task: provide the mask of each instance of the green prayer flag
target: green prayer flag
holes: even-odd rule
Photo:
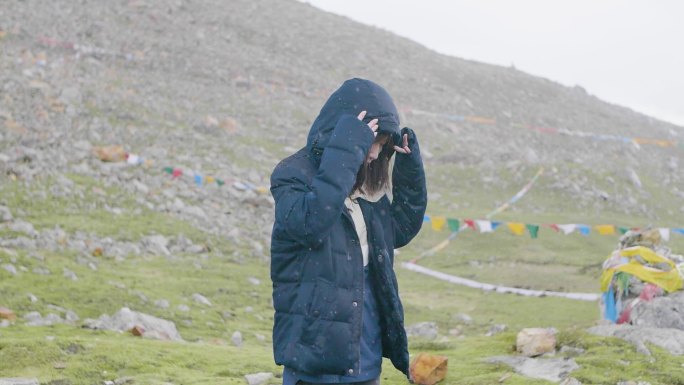
[[[216,183],[220,186],[222,186],[226,183],[224,181],[220,179],[216,179]]]
[[[624,234],[628,231],[629,231],[629,228],[625,227],[618,227],[619,232],[623,235]]]
[[[449,228],[451,231],[452,232],[458,232],[460,229],[460,221],[457,219],[448,218],[447,221]]]
[[[173,167],[165,167],[164,166],[163,171],[169,174],[172,174],[173,172]]]
[[[527,224],[526,223],[526,227],[529,232],[532,239],[536,239],[538,237],[539,225]]]

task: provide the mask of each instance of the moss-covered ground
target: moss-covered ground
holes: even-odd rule
[[[140,384],[245,384],[244,374],[266,371],[274,373],[273,384],[279,384],[282,369],[273,363],[270,331],[273,317],[268,262],[251,258],[251,250],[208,235],[177,218],[138,207],[135,200],[116,188],[107,188],[88,178],[69,176],[84,192],[83,196],[42,197],[36,191],[50,185],[49,180],[27,184],[4,179],[0,189],[4,203],[40,230],[58,225],[67,232],[81,231],[133,242],[148,234],[184,235],[196,242],[209,242],[215,251],[204,257],[195,255],[157,256],[131,256],[119,261],[107,255],[98,256],[97,271],[79,263],[75,252],[0,250],[0,261],[22,267],[16,277],[0,268],[0,305],[16,311],[20,320],[0,330],[0,377],[36,377],[44,384],[63,379],[72,384],[93,384],[128,376]],[[638,354],[633,346],[619,340],[592,336],[583,331],[599,319],[598,303],[544,297],[536,298],[489,293],[457,286],[396,267],[408,324],[431,320],[438,324],[441,336],[436,341],[410,340],[411,354],[425,351],[449,357],[447,384],[497,384],[513,370],[505,365],[486,364],[484,358],[513,353],[516,333],[523,327],[556,327],[559,331],[559,344],[583,348],[587,351],[575,358],[581,368],[571,374],[585,384],[614,384],[622,380],[641,380],[656,385],[684,384],[684,360],[652,346],[653,358]],[[564,291],[597,292],[601,261],[617,244],[617,236],[564,236],[543,228],[538,239],[512,235],[502,228],[491,234],[462,233],[445,249],[419,262],[424,266],[467,278],[519,287]],[[171,342],[141,339],[130,334],[91,330],[69,325],[31,327],[23,325],[22,316],[30,311],[57,312],[50,304],[73,310],[83,319],[114,313],[124,306],[175,322],[185,342]],[[551,194],[544,188],[533,190],[512,211],[501,214],[497,219],[538,223],[610,223],[636,226],[656,222],[651,218],[640,218],[607,208],[575,207],[567,196]],[[436,166],[430,177],[436,180],[435,172],[449,172],[454,181],[434,184],[439,198],[432,200],[427,214],[479,218],[512,196],[523,183],[508,179],[505,188],[479,191],[476,186],[459,182],[475,177],[471,169]],[[397,262],[409,260],[448,236],[447,231],[435,232],[427,224],[416,240],[397,255]],[[382,378],[384,384],[406,384],[406,379],[385,361]],[[102,190],[124,212],[116,215],[101,207]],[[504,384],[544,384],[548,382],[512,374]],[[493,324],[506,324],[508,331],[489,337],[484,335]],[[665,207],[659,226],[679,225]],[[197,305],[190,296],[198,292],[212,301],[212,306]],[[674,234],[670,246],[676,251],[684,251],[684,238]],[[245,341],[240,348],[232,344],[231,335],[240,330]],[[70,281],[61,275],[64,267],[76,273],[78,281]],[[49,269],[50,275],[33,274],[36,265]],[[168,309],[153,305],[157,299],[169,300]],[[0,236],[6,239],[19,235],[2,229]],[[464,323],[460,313],[472,316],[472,322]],[[39,298],[35,304],[29,300],[29,292]],[[191,311],[180,311],[177,305],[187,305]]]

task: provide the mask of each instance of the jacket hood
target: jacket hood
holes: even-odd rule
[[[320,155],[327,145],[335,127],[341,116],[346,114],[356,116],[364,110],[368,112],[363,121],[366,123],[375,118],[379,119],[378,126],[378,133],[387,133],[394,137],[399,136],[399,115],[392,99],[385,89],[373,82],[365,79],[354,78],[346,81],[331,95],[322,108],[318,116],[313,123],[307,138],[307,148],[309,152]]]

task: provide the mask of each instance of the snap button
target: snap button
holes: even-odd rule
[[[379,254],[377,258],[379,262],[383,262],[383,255],[381,254]]]
[[[352,369],[348,369],[348,372],[350,375],[354,373],[354,370]]]
[[[317,317],[320,314],[318,310],[314,310],[313,313],[313,315]]]
[[[347,254],[347,260],[349,261],[353,260],[352,259],[351,255]]]
[[[355,301],[353,301],[352,304],[353,307],[357,307],[358,305],[359,304]]]

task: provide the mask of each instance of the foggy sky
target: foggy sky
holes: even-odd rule
[[[413,40],[441,53],[478,61],[506,66],[514,65],[517,69],[570,86],[579,85],[600,98],[679,125],[684,126],[684,21],[684,3],[676,0],[459,0],[451,1],[426,0],[307,0],[306,2],[324,10],[343,15],[360,22],[376,26]]]

